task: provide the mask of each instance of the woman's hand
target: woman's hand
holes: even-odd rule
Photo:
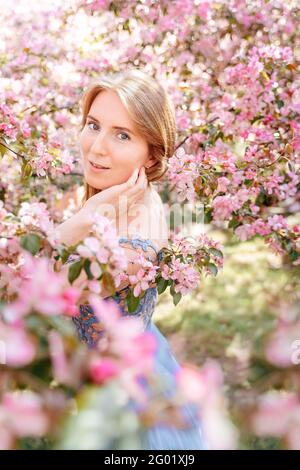
[[[127,218],[130,206],[136,202],[143,194],[147,187],[147,179],[144,167],[142,167],[138,176],[138,169],[134,170],[132,176],[123,184],[113,186],[104,190],[88,199],[82,208],[74,215],[56,227],[56,232],[59,242],[68,245],[74,245],[84,238],[89,235],[93,221],[93,216],[96,212],[101,214],[116,222],[121,219],[124,214]],[[107,209],[109,213],[107,216]]]
[[[82,210],[86,216],[91,218],[95,212],[102,214],[102,215],[109,210],[112,218],[120,219],[123,214],[127,215],[130,207],[138,200],[142,197],[147,187],[148,183],[144,166],[139,169],[135,169],[129,179],[124,183],[117,185],[115,185],[96,194],[87,200],[82,209]]]

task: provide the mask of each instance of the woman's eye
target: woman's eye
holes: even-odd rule
[[[125,135],[126,137],[126,139],[120,139],[123,140],[130,140],[130,138],[127,133],[125,133],[122,132],[118,134],[121,135]]]
[[[88,127],[90,124],[98,126],[93,122],[88,122],[87,125]],[[94,130],[96,129],[91,129],[91,128],[89,129]]]
[[[86,125],[90,128],[89,129],[93,130],[97,130],[98,129],[94,129],[90,127],[89,126],[91,125],[89,124],[94,125],[97,127],[99,126],[95,123],[91,121],[87,122]],[[117,135],[122,135],[127,137],[125,139],[121,138],[120,140],[130,140],[130,138],[128,134],[123,132],[122,132]]]

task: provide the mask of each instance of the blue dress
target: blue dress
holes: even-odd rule
[[[128,291],[128,287],[126,287],[107,299],[113,299],[117,302],[121,311],[122,315],[134,315],[140,317],[143,321],[145,331],[150,331],[154,336],[158,345],[154,359],[154,370],[157,375],[163,379],[164,388],[162,393],[166,396],[171,396],[176,386],[175,374],[180,367],[172,352],[167,340],[157,327],[152,321],[152,317],[158,298],[157,287],[151,287],[147,289],[136,311],[132,313],[127,312],[125,299]],[[205,442],[197,410],[195,405],[189,403],[182,406],[181,410],[187,422],[187,427],[183,428],[179,428],[174,425],[156,424],[146,429],[144,440],[144,450],[203,450],[208,448]],[[80,340],[86,342],[89,347],[93,347],[103,332],[100,327],[99,322],[90,305],[80,305],[80,316],[72,318],[78,332]],[[146,252],[150,249],[154,250],[159,261],[161,254],[157,250],[150,239],[143,239],[136,233],[132,239],[124,237],[119,238],[119,244],[129,244],[136,249],[141,248]],[[75,256],[71,256],[67,262],[73,261]]]

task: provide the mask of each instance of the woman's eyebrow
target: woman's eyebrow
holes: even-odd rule
[[[135,134],[132,130],[127,128],[123,126],[114,126],[111,128],[121,130],[126,130],[131,133],[134,134]],[[96,118],[91,115],[87,115],[87,118],[90,118],[96,122],[99,123],[99,122]]]

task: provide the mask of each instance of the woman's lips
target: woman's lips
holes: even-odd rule
[[[89,161],[89,165],[92,170],[96,172],[100,172],[109,170],[109,168],[98,168],[93,165],[92,162]]]

